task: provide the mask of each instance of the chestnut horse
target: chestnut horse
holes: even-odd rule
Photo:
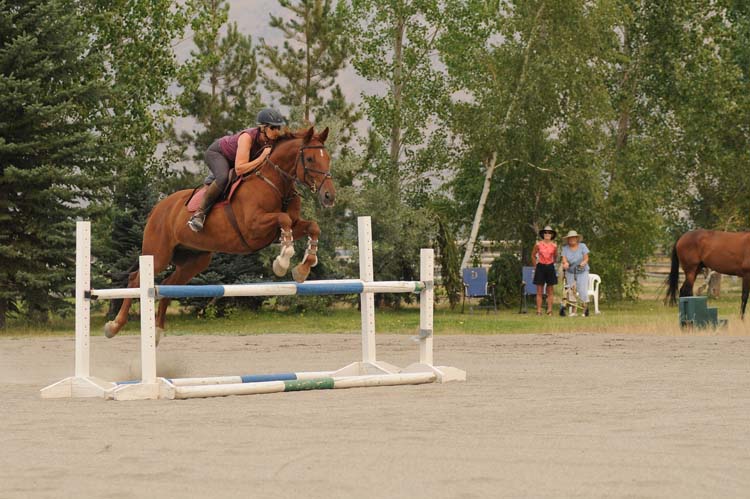
[[[301,199],[295,189],[295,184],[304,185],[317,195],[322,207],[332,207],[335,199],[335,190],[330,172],[330,158],[324,145],[328,135],[328,128],[316,136],[312,127],[306,131],[286,134],[277,140],[267,160],[248,175],[231,198],[231,208],[235,215],[235,221],[220,204],[212,209],[201,232],[195,233],[186,225],[191,214],[185,206],[194,191],[190,189],[176,192],[156,204],[149,216],[144,230],[142,254],[154,256],[154,274],[162,273],[172,262],[176,268],[161,284],[179,285],[188,283],[192,278],[207,268],[214,252],[245,254],[256,252],[270,245],[280,237],[282,249],[273,264],[274,273],[280,277],[287,273],[294,252],[293,241],[303,236],[308,236],[308,246],[301,263],[292,270],[295,281],[303,282],[317,263],[317,247],[320,230],[316,221],[300,219]],[[116,318],[105,325],[105,335],[109,338],[114,337],[127,322],[132,299],[124,299]],[[159,303],[156,322],[159,337],[164,327],[166,312],[170,299],[162,298]],[[139,271],[129,273],[128,287],[139,287]]]
[[[679,268],[680,263],[687,277],[681,288],[679,296],[692,296],[694,283],[698,273],[706,267],[722,274],[733,275],[741,277],[743,282],[740,315],[743,319],[750,290],[750,232],[726,232],[700,229],[686,233],[681,236],[673,247],[671,259],[671,270],[669,275],[667,297],[671,305],[676,304],[676,293],[679,277]]]

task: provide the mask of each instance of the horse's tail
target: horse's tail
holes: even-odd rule
[[[672,247],[671,262],[671,267],[667,282],[668,282],[667,299],[668,304],[673,306],[677,303],[676,297],[679,280],[679,268],[680,264],[677,252],[676,243]]]

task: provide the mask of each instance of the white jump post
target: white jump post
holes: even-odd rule
[[[427,283],[424,288],[420,293],[420,329],[419,333],[420,363],[423,364],[432,365],[433,361],[433,325],[434,303],[434,249],[420,249],[420,280]]]
[[[374,292],[364,291],[360,294],[361,315],[362,361],[350,364],[335,372],[335,376],[355,376],[371,374],[394,374],[401,371],[398,367],[382,361],[377,361],[376,353]],[[374,282],[372,229],[370,216],[362,216],[357,218],[358,224],[358,240],[360,279],[366,285]]]
[[[153,256],[139,256],[140,297],[141,349],[141,383],[118,386],[110,395],[116,400],[130,400],[159,399],[160,384],[156,374],[156,337],[155,314],[155,290]]]
[[[433,365],[434,306],[434,249],[421,248],[420,253],[420,280],[423,284],[420,294],[420,328],[417,340],[419,344],[419,362],[408,366],[400,373],[434,373],[437,377],[436,381],[442,383],[452,381],[466,381],[466,372],[454,367]]]
[[[103,397],[115,384],[90,376],[90,298],[88,294],[90,290],[91,258],[90,246],[91,242],[91,225],[89,221],[77,221],[76,228],[76,278],[75,301],[75,357],[74,376],[62,380],[41,390],[41,397],[46,398],[77,397]]]

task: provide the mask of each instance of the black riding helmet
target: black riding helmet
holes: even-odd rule
[[[271,108],[266,108],[261,110],[258,114],[256,119],[257,123],[261,125],[282,126],[286,124],[284,117],[277,111]]]

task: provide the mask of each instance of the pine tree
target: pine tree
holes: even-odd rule
[[[228,24],[226,34],[222,37],[220,31],[227,22],[229,5],[222,0],[195,0],[196,18],[192,25],[196,50],[191,52],[191,58],[181,70],[178,80],[182,88],[178,101],[183,115],[195,119],[199,127],[191,131],[185,131],[174,137],[176,142],[183,150],[188,149],[193,151],[192,158],[202,164],[204,152],[214,140],[227,134],[238,131],[254,124],[257,113],[263,105],[257,86],[258,73],[257,50],[253,45],[251,37],[240,33],[236,23]]]
[[[349,55],[346,24],[349,17],[346,2],[337,2],[335,8],[333,0],[279,0],[280,5],[289,10],[293,17],[288,20],[271,15],[270,26],[282,31],[285,39],[283,48],[274,47],[263,42],[262,53],[274,74],[264,74],[264,82],[268,89],[281,95],[280,102],[285,105],[302,108],[304,124],[311,123],[312,115],[317,115],[321,107],[325,107],[324,92],[333,86],[337,75],[344,66]]]
[[[142,234],[147,217],[160,195],[168,193],[173,187],[170,181],[176,172],[170,167],[177,157],[170,147],[163,153],[157,148],[165,142],[175,103],[168,87],[174,84],[179,66],[172,47],[182,35],[189,21],[197,18],[197,12],[191,1],[177,6],[170,0],[89,0],[83,3],[87,9],[83,18],[91,32],[91,51],[101,57],[106,72],[104,76],[110,89],[108,97],[101,103],[108,122],[99,131],[102,138],[101,154],[107,157],[108,179],[94,230],[94,253],[97,257],[95,276],[113,276],[116,285],[124,285],[122,278],[136,261],[141,249]]]
[[[95,130],[101,124],[100,103],[108,95],[101,83],[101,60],[89,51],[89,37],[76,6],[61,0],[2,0],[0,6],[0,326],[4,327],[8,313],[18,312],[35,321],[45,321],[50,310],[65,307],[64,299],[72,284],[74,256],[74,220],[94,198],[95,179],[102,173],[105,164]]]

